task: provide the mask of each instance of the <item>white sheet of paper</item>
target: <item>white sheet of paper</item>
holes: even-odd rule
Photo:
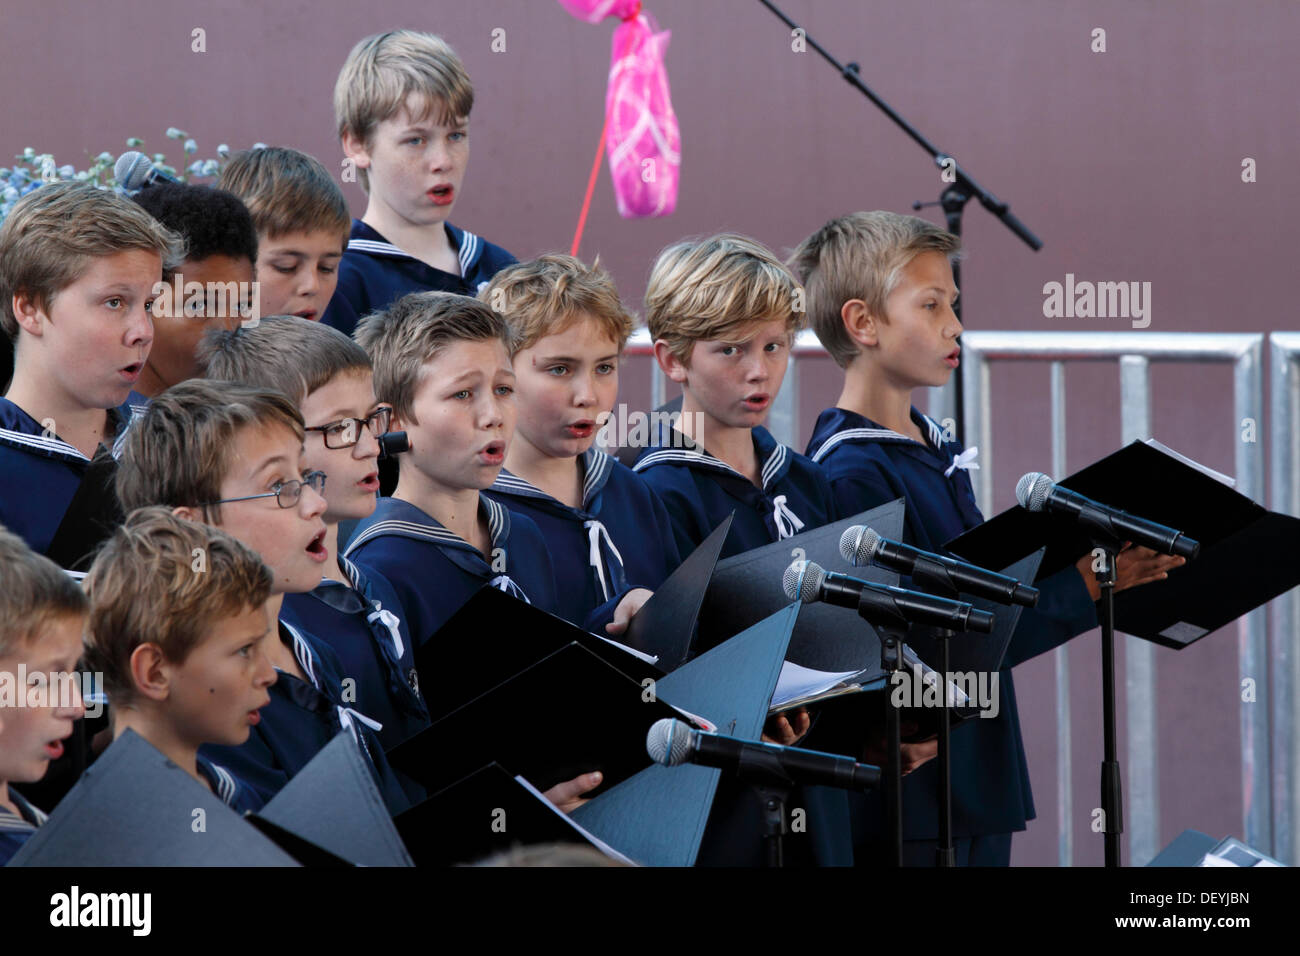
[[[822,693],[857,675],[860,671],[836,672],[826,672],[808,668],[787,660],[783,664],[770,704],[770,708],[778,708],[793,700]]]
[[[1144,442],[1152,447],[1189,466],[1230,488],[1235,488],[1236,482],[1233,478],[1210,468],[1172,449],[1153,438],[1148,438]]]

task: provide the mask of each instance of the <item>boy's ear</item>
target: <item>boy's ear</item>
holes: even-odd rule
[[[46,317],[44,310],[36,301],[34,297],[24,291],[13,294],[11,305],[12,311],[19,326],[31,335],[40,336],[43,330],[44,321]]]
[[[129,660],[129,668],[136,693],[150,700],[162,701],[167,699],[169,692],[169,676],[166,669],[166,662],[158,645],[144,642],[136,647]]]
[[[845,329],[850,338],[859,345],[869,347],[878,346],[878,320],[862,299],[850,299],[843,304],[841,310],[841,318]]]
[[[178,506],[172,509],[172,514],[181,519],[197,523],[203,523],[202,518],[198,510],[189,506]]]
[[[357,168],[368,168],[371,162],[368,149],[363,139],[352,132],[348,132],[343,135],[341,142],[345,154]]]
[[[673,352],[666,341],[658,338],[654,343],[654,356],[661,370],[675,383],[684,385],[688,376],[688,367]]]

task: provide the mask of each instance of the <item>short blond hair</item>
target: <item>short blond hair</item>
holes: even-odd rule
[[[281,147],[263,147],[239,152],[223,167],[216,185],[240,198],[249,210],[258,235],[272,238],[299,233],[323,232],[334,233],[340,237],[340,252],[344,248],[351,228],[351,215],[341,189],[323,165],[312,156],[294,149]]]
[[[201,508],[205,521],[220,523],[220,506],[211,504],[220,499],[221,486],[234,461],[236,436],[246,428],[282,427],[292,432],[301,443],[305,435],[303,418],[295,403],[281,392],[226,382],[192,379],[172,387],[154,398],[128,431],[116,474],[116,490],[125,513],[151,505]]]
[[[129,659],[137,647],[146,643],[158,645],[166,661],[181,665],[218,622],[264,605],[271,593],[273,574],[254,551],[220,529],[182,519],[163,506],[135,510],[101,547],[84,583],[91,604],[85,644],[85,668],[101,674],[111,704],[122,706],[136,697]]]
[[[59,182],[41,186],[18,201],[0,227],[0,328],[15,343],[20,329],[13,308],[13,296],[24,293],[47,313],[55,297],[85,271],[89,260],[132,250],[154,251],[162,259],[159,277],[177,267],[185,257],[185,240],[155,220],[144,208],[127,198],[83,182]]]
[[[261,388],[279,389],[299,404],[313,392],[345,373],[370,373],[371,362],[365,350],[343,332],[318,322],[291,315],[262,317],[256,326],[209,330],[200,342],[196,354],[198,365],[207,379],[234,382]]]
[[[960,257],[960,238],[923,219],[885,211],[857,212],[834,219],[803,241],[789,258],[789,265],[805,286],[810,324],[824,347],[838,365],[845,368],[860,351],[844,328],[841,311],[845,302],[860,298],[872,314],[887,323],[886,300],[900,283],[903,269],[920,253],[939,252],[952,261]]]
[[[513,334],[504,319],[477,299],[446,292],[419,292],[401,296],[388,309],[362,318],[354,332],[354,338],[370,356],[374,369],[374,388],[377,401],[390,405],[404,421],[419,425],[414,413],[414,402],[428,363],[450,344],[460,341],[498,340],[513,355]]]
[[[442,126],[470,117],[474,98],[473,86],[461,60],[447,42],[437,35],[410,30],[396,30],[367,37],[358,43],[349,54],[338,76],[334,92],[334,111],[340,140],[351,133],[369,148],[375,126],[398,113],[413,93],[424,100],[424,112],[417,119],[424,119],[437,113]],[[368,193],[368,171],[357,169],[359,182]]]
[[[74,617],[84,617],[87,612],[87,598],[76,582],[50,559],[33,551],[19,536],[0,526],[0,658],[18,654],[43,632],[52,621]]]
[[[580,318],[589,318],[622,349],[634,326],[634,318],[622,305],[612,278],[597,260],[589,267],[573,256],[548,253],[530,261],[513,264],[499,271],[479,294],[479,298],[504,317],[513,332],[513,354],[536,344],[541,338],[564,331]]]
[[[784,265],[760,242],[735,234],[722,234],[707,238],[680,242],[663,249],[653,265],[645,297],[646,320],[652,340],[664,340],[678,361],[687,362],[695,341],[727,338],[738,335],[745,326],[778,318],[785,319],[791,336],[803,326],[803,313],[796,310],[801,295],[797,282]]]

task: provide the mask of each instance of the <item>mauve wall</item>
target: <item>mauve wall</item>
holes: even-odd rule
[[[1021,0],[951,0],[907,3],[789,0],[788,11],[839,58],[859,60],[866,82],[999,195],[1046,244],[1037,255],[974,204],[967,215],[966,316],[968,328],[1126,330],[1126,320],[1043,318],[1041,286],[1072,271],[1079,279],[1151,282],[1153,331],[1270,331],[1292,327],[1293,251],[1283,229],[1298,214],[1293,173],[1300,71],[1291,42],[1300,30],[1300,8],[1292,3],[1116,0],[1064,5]],[[331,88],[346,51],[363,35],[401,26],[441,32],[460,52],[477,86],[470,172],[454,220],[524,256],[568,247],[601,123],[612,23],[587,26],[548,0],[455,3],[379,0],[370,3],[147,0],[51,0],[27,16],[6,18],[0,85],[5,103],[0,156],[33,146],[66,164],[138,135],[176,157],[162,130],[177,125],[199,139],[200,156],[261,141],[306,149],[337,170],[341,156],[333,131]],[[859,208],[907,211],[913,199],[934,200],[942,184],[927,158],[811,52],[794,53],[787,28],[754,0],[647,0],[646,6],[673,35],[667,62],[684,145],[679,211],[669,219],[628,223],[618,217],[604,169],[581,252],[601,255],[636,308],[656,250],[679,237],[728,229],[749,233],[784,252],[831,216]],[[1242,833],[1235,628],[1178,653],[1157,650],[1161,844],[1189,825],[1213,834]],[[1224,370],[1188,366],[1153,374],[1155,436],[1223,471],[1234,470],[1230,375]],[[1014,844],[1017,863],[1054,863],[1058,830],[1053,665],[1049,655],[1019,668],[1016,680],[1039,817]],[[1050,468],[1045,368],[1003,378],[995,389],[997,507],[1010,505],[1015,477],[1025,470]],[[1100,756],[1096,635],[1072,646],[1075,860],[1098,864],[1102,841],[1088,829]],[[1114,449],[1119,440],[1116,372],[1098,365],[1070,373],[1070,469]],[[836,391],[830,364],[804,377],[802,436]],[[644,407],[646,374],[635,365],[625,372],[624,398]],[[1258,161],[1258,183],[1241,182],[1242,158]],[[1106,29],[1107,52],[1089,51],[1094,27]],[[205,28],[207,52],[191,52],[191,30]],[[492,30],[505,29],[506,52],[491,52]],[[346,186],[357,215],[365,206],[359,187]]]

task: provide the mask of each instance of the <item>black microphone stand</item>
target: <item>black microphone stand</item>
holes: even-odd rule
[[[1121,835],[1123,831],[1121,771],[1118,759],[1116,733],[1114,591],[1116,576],[1116,559],[1124,543],[1110,531],[1110,517],[1089,507],[1079,511],[1078,522],[1089,533],[1094,549],[1102,552],[1101,567],[1095,572],[1100,589],[1100,619],[1102,634],[1103,723],[1104,755],[1101,770],[1101,800],[1104,822],[1104,861],[1106,867],[1121,867]]]
[[[950,648],[949,641],[958,633],[950,629],[934,627],[927,630],[937,641],[940,657],[939,673],[942,690],[941,709],[938,734],[939,788],[938,824],[939,837],[936,852],[936,865],[941,868],[956,867],[955,848],[952,841],[951,822],[952,789],[951,776],[951,703],[949,698]],[[911,582],[919,589],[938,596],[957,600],[960,592],[952,585],[951,577],[941,565],[918,556],[911,571]]]
[[[858,606],[858,614],[876,629],[880,640],[881,666],[886,682],[886,758],[883,779],[886,819],[890,833],[892,866],[902,867],[901,721],[899,709],[894,703],[892,689],[895,685],[895,676],[901,668],[902,648],[909,625],[901,614],[890,614],[874,603],[869,603],[865,590]]]
[[[834,67],[847,82],[870,100],[908,136],[927,152],[942,171],[942,179],[946,184],[939,202],[944,210],[949,231],[956,235],[961,234],[963,208],[971,198],[977,198],[983,206],[1035,251],[1042,247],[1042,242],[1009,211],[1009,204],[1000,200],[968,175],[952,156],[936,147],[864,83],[860,77],[860,66],[853,61],[842,65],[782,11],[769,0],[759,0],[792,30],[798,30],[806,43]],[[964,404],[962,384],[962,370],[959,364],[954,377],[955,413],[959,429],[964,418]],[[953,263],[954,279],[960,289],[960,268]],[[960,321],[963,300],[959,299],[954,310]],[[927,204],[914,203],[912,207],[918,209]]]

